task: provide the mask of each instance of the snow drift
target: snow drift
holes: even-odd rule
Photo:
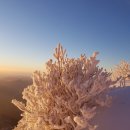
[[[130,87],[127,86],[127,87],[120,88],[116,88],[112,89],[109,93],[112,97],[113,98],[112,101],[111,107],[108,109],[104,109],[104,108],[97,110],[97,113],[93,121],[94,124],[98,124],[98,126],[97,130],[130,130]]]

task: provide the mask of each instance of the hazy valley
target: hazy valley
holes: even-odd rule
[[[20,113],[21,113],[11,102],[12,99],[16,99],[23,100],[22,97],[22,92],[24,88],[28,86],[28,85],[32,83],[31,77],[27,76],[0,76],[0,130],[11,130],[15,125],[16,127],[16,125],[18,121],[21,117],[20,118]]]

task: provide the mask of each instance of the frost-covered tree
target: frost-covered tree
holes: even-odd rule
[[[23,110],[22,117],[17,126],[14,130],[84,130],[82,129],[89,130],[95,130],[97,125],[93,126],[90,123],[96,112],[97,107],[108,106],[110,102],[111,98],[107,94],[110,85],[114,84],[110,78],[110,73],[103,70],[103,68],[98,67],[99,60],[96,59],[98,52],[95,52],[89,59],[85,55],[81,55],[78,59],[72,58],[68,58],[66,54],[66,50],[63,50],[62,46],[59,44],[54,53],[55,60],[50,59],[46,64],[46,72],[41,73],[38,71],[34,72],[33,79],[33,84],[24,89],[22,98],[26,100],[25,104],[14,99],[11,103],[15,104],[22,112]]]
[[[119,83],[120,81],[120,86],[125,86],[126,84],[125,85],[126,79],[130,77],[130,64],[129,63],[125,61],[121,61],[119,64],[119,65],[116,66],[112,71],[112,75],[111,76],[113,80],[114,78],[114,80],[118,78],[120,78]]]

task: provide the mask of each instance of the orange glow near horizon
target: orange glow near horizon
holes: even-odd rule
[[[36,70],[40,70],[41,71],[45,69],[45,66],[42,67],[42,70],[40,66],[34,67],[36,68],[27,66],[26,67],[24,66],[14,66],[0,65],[0,74],[30,74],[34,72]]]
[[[19,67],[15,67],[11,66],[13,67],[7,66],[0,66],[0,73],[5,74],[12,73],[16,74],[17,73],[32,73],[33,71],[33,69],[31,68]]]

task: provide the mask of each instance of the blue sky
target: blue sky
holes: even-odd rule
[[[68,55],[71,57],[78,57],[82,53],[86,53],[89,57],[95,50],[100,52],[99,58],[101,61],[101,65],[105,67],[105,68],[109,68],[118,63],[122,59],[130,61],[130,0],[20,0],[0,0],[0,65],[1,69],[5,68],[30,69],[31,71],[35,69],[39,69],[48,58],[52,58],[52,54],[54,49],[59,42],[68,50]]]

